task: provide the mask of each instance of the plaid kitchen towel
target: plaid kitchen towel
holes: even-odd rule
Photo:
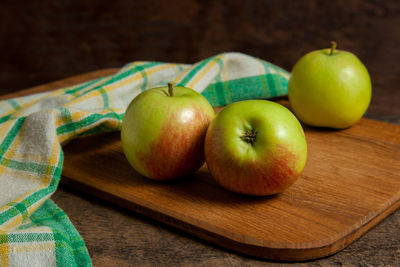
[[[142,91],[171,82],[192,88],[204,95],[213,106],[220,106],[241,100],[258,98],[263,99],[280,96],[287,94],[288,72],[268,62],[241,53],[224,53],[209,58],[192,65],[155,62],[134,62],[126,65],[118,73],[70,87],[28,96],[0,101],[0,266],[91,266],[91,259],[82,239],[65,214],[49,197],[55,192],[61,176],[63,163],[63,153],[62,146],[74,138],[104,132],[120,130],[122,117],[129,102]]]

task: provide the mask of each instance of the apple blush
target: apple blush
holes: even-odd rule
[[[207,131],[204,147],[207,166],[214,179],[223,187],[231,191],[242,194],[264,196],[282,192],[297,180],[305,166],[307,154],[307,146],[304,132],[301,125],[294,115],[282,105],[267,100],[247,100],[230,104],[220,112],[211,123]]]
[[[144,91],[132,100],[127,109],[123,118],[121,133],[121,137],[124,154],[129,162],[135,170],[144,176],[156,180],[168,180],[175,179],[189,175],[199,169],[204,163],[204,141],[207,129],[215,114],[213,109],[207,100],[199,93],[191,89],[183,87],[174,87],[170,82],[167,87],[155,88]]]

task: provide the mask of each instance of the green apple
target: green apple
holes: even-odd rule
[[[306,163],[307,147],[305,136],[301,125],[294,115],[287,109],[281,105],[274,102],[263,100],[247,100],[230,104],[220,112],[211,123],[207,131],[204,147],[207,166],[214,179],[223,187],[233,192],[251,195],[268,195],[281,192],[294,183],[301,173]]]
[[[366,68],[358,58],[352,53],[340,50],[336,50],[336,43],[332,42],[332,47],[329,49],[324,49],[311,52],[300,58],[293,68],[289,82],[289,99],[291,107],[296,116],[303,122],[312,126],[338,128],[346,128],[354,124],[361,118],[368,108],[371,98],[371,82],[369,74]]]
[[[135,97],[128,107],[123,118],[121,133],[121,137],[124,153],[129,162],[136,171],[149,178],[157,180],[167,180],[179,178],[193,173],[204,164],[204,152],[203,148],[205,135],[209,124],[215,116],[214,110],[209,103],[202,95],[191,89],[183,87],[173,87],[171,83],[166,87],[154,88],[145,91]]]

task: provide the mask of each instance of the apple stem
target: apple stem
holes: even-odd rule
[[[172,98],[173,94],[173,87],[172,83],[168,83],[168,90],[169,96],[171,96]]]
[[[333,55],[334,51],[335,53],[336,45],[337,45],[335,41],[331,41],[331,49],[329,55]]]

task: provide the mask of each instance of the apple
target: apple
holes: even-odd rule
[[[155,180],[168,180],[182,177],[194,172],[204,164],[204,152],[203,148],[205,135],[209,124],[215,116],[214,110],[206,99],[199,93],[191,89],[183,87],[174,87],[170,82],[167,87],[162,87],[146,90],[133,99],[126,111],[122,122],[121,137],[124,154],[134,169],[142,175]]]
[[[207,166],[214,179],[223,187],[233,192],[250,195],[257,195],[261,196],[275,194],[283,191],[295,182],[301,173],[306,162],[307,152],[307,146],[305,136],[301,125],[294,115],[285,107],[277,103],[265,100],[246,100],[228,105],[219,113],[211,123],[207,131],[204,147]]]
[[[289,82],[288,94],[291,107],[296,116],[303,122],[311,126],[336,128],[340,129],[349,127],[358,121],[366,111],[370,103],[371,97],[371,80],[367,69],[355,55],[349,52],[336,49],[336,43],[332,41],[330,49],[324,49],[311,52],[300,58],[293,68]]]

